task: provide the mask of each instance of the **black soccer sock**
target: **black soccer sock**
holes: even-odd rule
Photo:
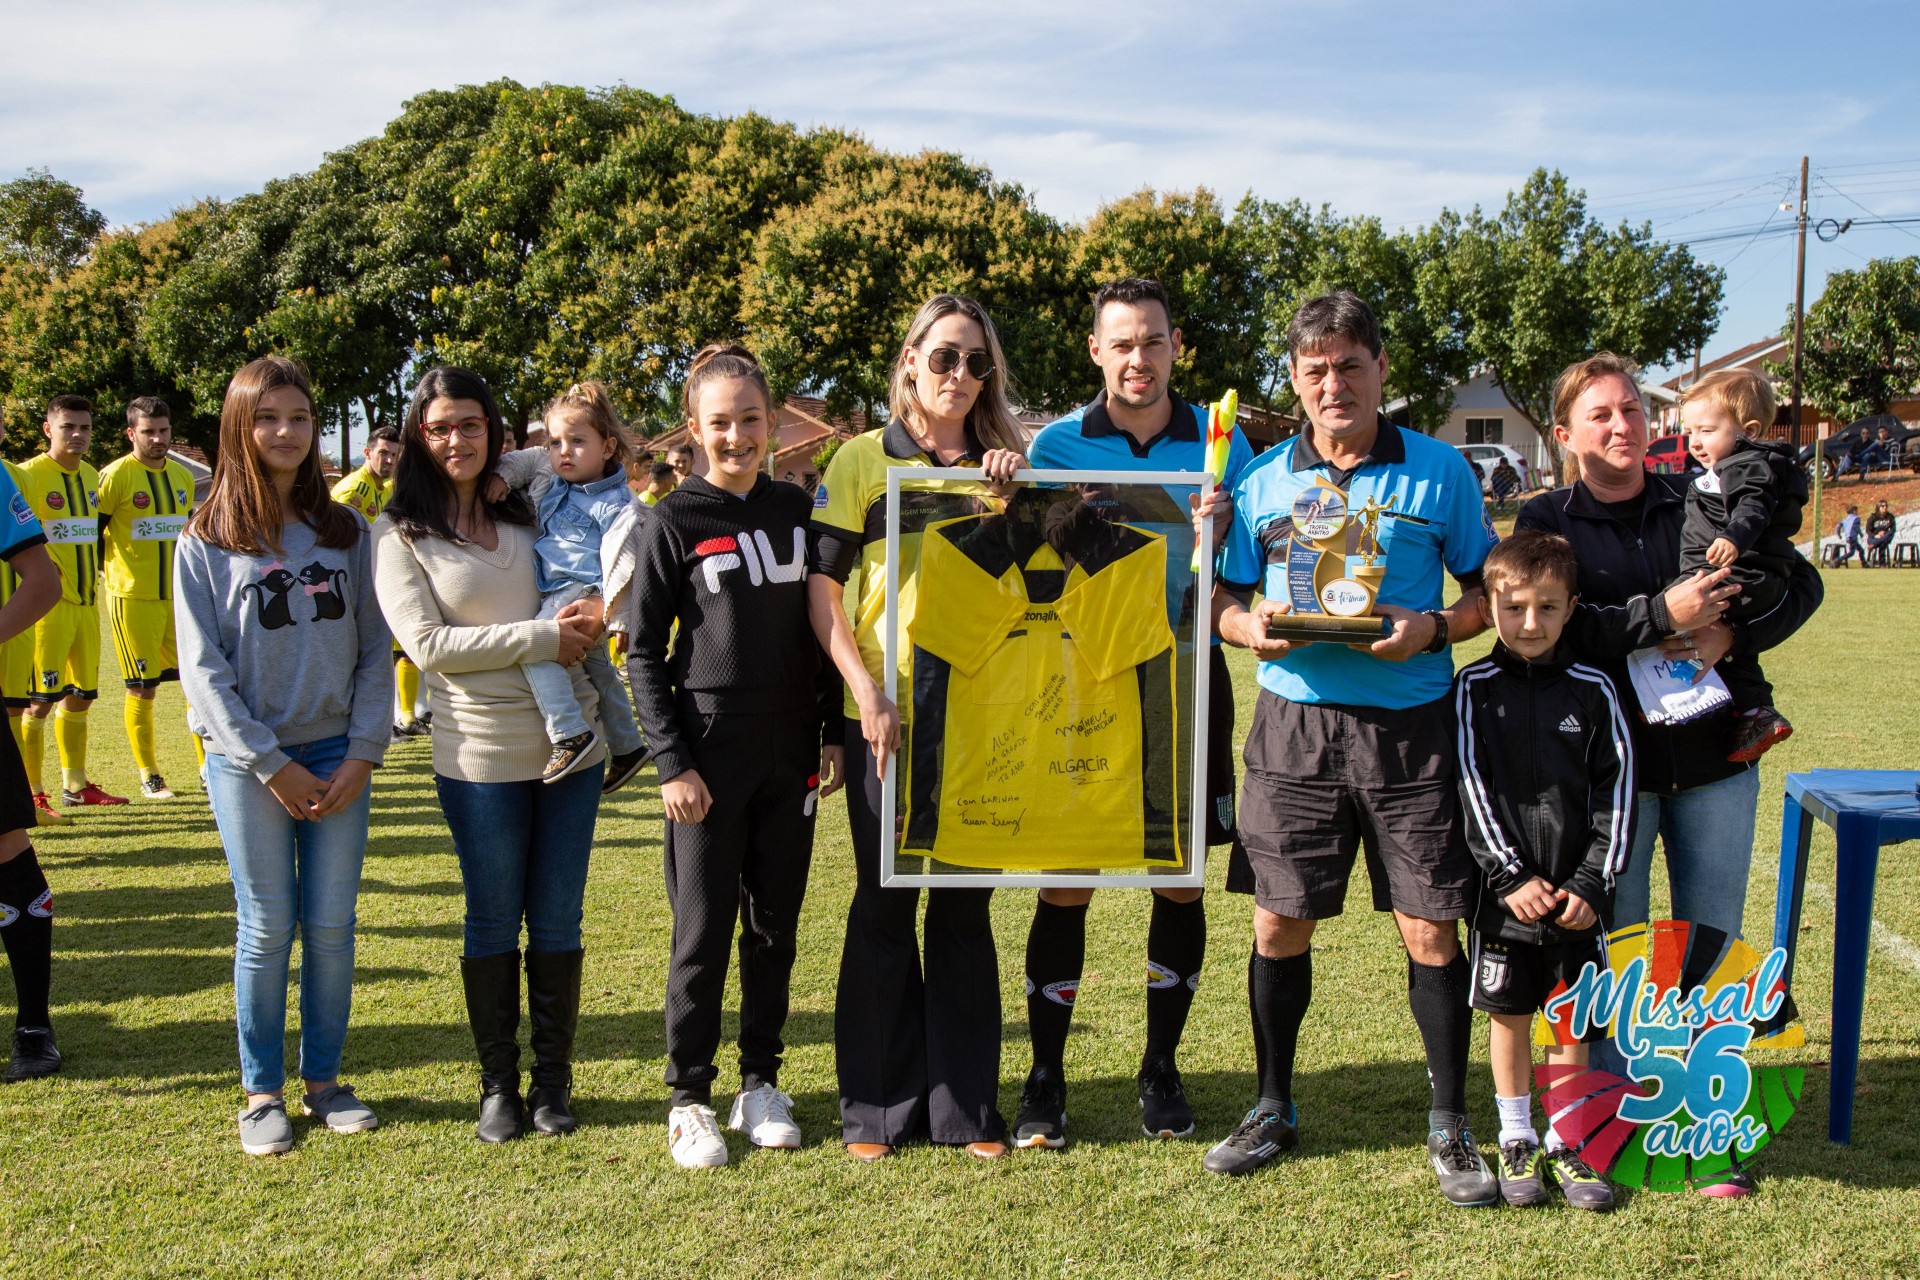
[[[1299,1030],[1312,997],[1312,970],[1311,951],[1282,959],[1265,958],[1256,951],[1251,955],[1249,969],[1249,1000],[1253,1024],[1261,1109],[1283,1110],[1292,1103],[1291,1087]]]
[[[49,1007],[53,898],[32,847],[0,866],[0,935],[9,961],[17,996],[16,1028],[45,1028],[50,1026]]]
[[[1472,1016],[1468,1002],[1470,971],[1464,955],[1457,955],[1444,966],[1425,966],[1408,957],[1409,1004],[1423,1041],[1431,1089],[1430,1130],[1465,1125],[1465,1083]]]
[[[1028,938],[1026,961],[1029,1030],[1034,1067],[1046,1067],[1058,1074],[1063,1072],[1064,1049],[1084,965],[1087,906],[1060,906],[1038,899]]]
[[[1153,893],[1147,948],[1147,1031],[1144,1057],[1173,1057],[1178,1050],[1198,984],[1206,946],[1206,922],[1204,898],[1184,903]]]

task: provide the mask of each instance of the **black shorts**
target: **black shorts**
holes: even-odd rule
[[[1221,646],[1215,644],[1211,650],[1209,682],[1208,737],[1206,765],[1206,781],[1208,801],[1206,841],[1209,846],[1226,844],[1236,839],[1235,796],[1237,788],[1234,754],[1236,707],[1230,672]]]
[[[1293,703],[1262,690],[1245,748],[1246,774],[1227,882],[1229,892],[1251,893],[1266,910],[1294,919],[1323,919],[1341,914],[1356,853],[1365,850],[1375,911],[1393,910],[1434,922],[1467,918],[1476,896],[1477,870],[1466,845],[1457,794],[1450,699],[1399,709]]]
[[[1584,966],[1591,962],[1604,972],[1609,966],[1604,935],[1598,932],[1586,939],[1553,943],[1510,941],[1487,935],[1476,929],[1470,933],[1469,956],[1474,976],[1469,1003],[1474,1010],[1503,1015],[1530,1015],[1541,1011],[1548,1000],[1578,982]],[[1583,1042],[1596,1042],[1610,1035],[1604,1023],[1579,1039]]]

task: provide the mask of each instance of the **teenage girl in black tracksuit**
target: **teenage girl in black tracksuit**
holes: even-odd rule
[[[761,1146],[794,1146],[800,1138],[777,1086],[797,924],[807,881],[817,799],[838,787],[840,746],[822,749],[823,705],[837,730],[841,689],[810,628],[805,580],[811,497],[762,473],[773,416],[766,383],[755,360],[738,347],[710,347],[697,355],[685,394],[694,441],[709,457],[708,476],[690,478],[653,508],[654,518],[640,536],[636,585],[638,616],[629,661],[634,699],[660,778],[666,812],[665,881],[674,921],[666,1001],[670,1146],[682,1165],[725,1163],[710,1106],[729,952],[737,916],[745,918],[741,939],[740,1093],[730,1122]]]

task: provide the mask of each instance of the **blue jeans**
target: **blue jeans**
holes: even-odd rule
[[[640,750],[643,745],[626,689],[621,685],[604,642],[589,647],[582,664],[598,696],[600,717],[609,750],[616,755],[627,755]],[[576,695],[569,671],[559,663],[551,661],[524,663],[521,668],[543,716],[549,741],[556,744],[590,729]],[[582,584],[571,581],[544,595],[537,620],[554,619],[564,607],[597,591]]]
[[[643,745],[626,688],[621,684],[604,644],[591,645],[582,664],[599,697],[599,713],[609,751],[622,756],[641,749]],[[570,671],[557,662],[524,663],[521,669],[542,712],[549,741],[554,744],[587,731],[589,727],[576,695]]]
[[[580,949],[582,906],[605,765],[596,764],[550,784],[533,780],[497,783],[464,782],[436,774],[436,785],[461,869],[466,899],[463,955],[471,959],[517,950],[524,920],[529,951],[568,952]]]
[[[1734,936],[1741,931],[1753,850],[1761,771],[1751,766],[1730,777],[1669,796],[1640,792],[1633,846],[1628,865],[1616,883],[1610,929],[1648,921],[1653,851],[1656,835],[1663,844],[1672,907],[1665,917],[1706,925]],[[1597,1046],[1593,1066],[1623,1076],[1614,1040]]]
[[[237,922],[234,975],[243,1088],[252,1093],[280,1092],[286,1082],[285,1041],[289,964],[296,925],[301,937],[300,994],[300,1074],[304,1079],[324,1081],[338,1076],[350,1013],[355,952],[356,903],[368,833],[371,786],[344,811],[318,821],[294,820],[262,782],[221,755],[208,753],[206,774],[209,798],[227,858],[235,894]],[[329,778],[345,758],[349,740],[343,736],[283,749],[318,778]]]

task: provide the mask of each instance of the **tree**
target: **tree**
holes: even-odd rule
[[[967,294],[989,308],[1005,349],[1011,386],[1028,405],[1052,407],[1065,403],[1075,355],[1067,240],[1060,227],[1034,208],[1025,192],[950,154],[930,152],[906,158],[879,153],[858,140],[843,140],[827,155],[814,199],[780,211],[760,233],[741,303],[741,317],[777,393],[807,389],[823,396],[830,416],[863,409],[873,419],[883,419],[892,367],[913,314],[927,297],[943,291]]]
[[[1142,191],[1099,208],[1076,239],[1075,264],[1081,295],[1075,311],[1086,333],[1091,327],[1090,292],[1105,280],[1128,275],[1157,278],[1167,290],[1175,322],[1182,330],[1183,351],[1174,371],[1183,394],[1198,403],[1216,400],[1229,388],[1251,393],[1268,383],[1263,341],[1267,320],[1261,309],[1254,245],[1236,222],[1229,222],[1213,192],[1200,187],[1191,193]],[[1077,382],[1095,390],[1093,369],[1082,360]]]
[[[80,264],[108,224],[104,215],[86,206],[81,189],[54,177],[45,168],[29,169],[21,178],[0,185],[0,258],[13,258],[49,277],[63,276]]]
[[[1830,274],[1821,295],[1806,314],[1803,332],[1803,398],[1847,421],[1887,411],[1892,402],[1920,390],[1920,255],[1897,259],[1874,259],[1863,268]],[[1769,365],[1768,372],[1777,379],[1791,379],[1791,363]]]
[[[1462,336],[1422,282],[1427,264],[1447,251],[1443,232],[1438,227],[1389,235],[1376,217],[1341,218],[1324,205],[1316,212],[1297,199],[1283,204],[1259,200],[1249,194],[1236,210],[1235,221],[1254,255],[1256,296],[1261,297],[1264,316],[1263,384],[1256,398],[1269,407],[1291,407],[1295,400],[1284,378],[1287,353],[1286,330],[1298,308],[1313,297],[1344,288],[1357,294],[1376,312],[1389,354],[1388,399],[1405,398],[1411,424],[1429,433],[1447,420],[1452,404],[1452,388],[1469,374],[1470,364]]]
[[[1660,365],[1698,348],[1714,330],[1721,311],[1724,271],[1695,259],[1685,246],[1656,243],[1648,225],[1607,228],[1587,216],[1583,193],[1570,187],[1563,175],[1537,170],[1493,219],[1476,209],[1464,217],[1447,212],[1430,229],[1445,254],[1430,260],[1421,284],[1434,305],[1450,312],[1472,362],[1488,369],[1507,400],[1540,434],[1555,459],[1560,453],[1550,431],[1552,385],[1564,367],[1597,350],[1612,350],[1645,365]]]
[[[93,400],[96,431],[90,456],[97,464],[126,451],[117,421],[130,399],[154,393],[168,400],[182,441],[209,445],[218,416],[197,412],[192,395],[152,360],[140,332],[153,296],[186,259],[204,209],[196,205],[159,224],[107,233],[97,241],[87,259],[56,280],[18,263],[0,269],[0,390],[4,391],[4,416],[16,456],[26,456],[39,446],[45,404],[55,393],[78,392]]]

